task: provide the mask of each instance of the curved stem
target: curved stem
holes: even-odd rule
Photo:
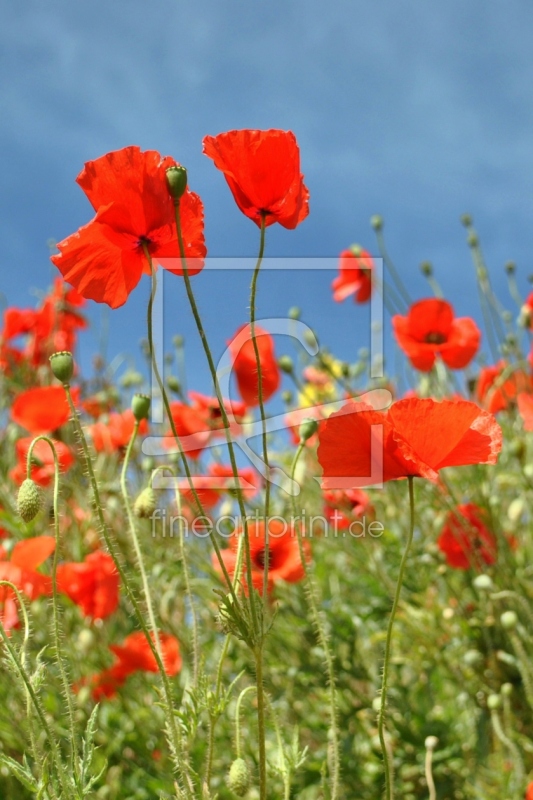
[[[180,759],[183,750],[180,732],[176,722],[173,706],[173,698],[170,684],[160,653],[153,640],[126,572],[119,558],[105,520],[98,486],[88,445],[72,397],[69,384],[63,384],[67,397],[75,429],[85,458],[93,495],[93,501],[102,535],[133,608],[138,622],[146,638],[151,651],[155,659],[162,680],[165,697],[165,708],[170,736],[172,742],[171,751],[174,767],[184,782],[186,794],[190,798],[194,797],[194,790],[190,776]]]
[[[239,696],[236,704],[235,715],[235,739],[236,757],[241,759],[241,747],[240,724],[240,709],[242,702],[244,698],[250,691],[253,691],[257,688],[254,686],[249,686],[243,690]]]
[[[336,800],[339,796],[340,768],[340,756],[339,733],[337,715],[337,708],[336,685],[333,658],[331,652],[326,631],[319,610],[313,577],[308,565],[303,545],[301,528],[297,513],[295,497],[293,495],[291,499],[293,516],[296,526],[300,558],[305,575],[306,585],[306,594],[310,605],[312,618],[316,631],[317,638],[324,653],[328,686],[331,739],[329,744],[330,758],[331,800]],[[306,444],[300,442],[293,459],[291,470],[291,478],[294,482],[297,464]]]
[[[57,453],[53,442],[48,436],[40,435],[33,439],[28,450],[27,459],[27,477],[31,478],[31,467],[33,451],[38,441],[46,442],[52,453],[54,465],[53,507],[55,544],[52,569],[52,591],[53,625],[54,646],[64,695],[66,699],[70,739],[71,764],[76,784],[80,787],[80,780],[79,767],[77,755],[78,751],[77,736],[73,703],[72,699],[71,688],[61,654],[60,627],[58,602],[57,571],[60,541],[59,518],[59,465]]]
[[[406,565],[414,534],[414,514],[415,510],[414,499],[413,476],[408,476],[409,494],[410,516],[408,539],[401,561],[392,608],[387,629],[381,691],[381,700],[378,721],[378,732],[382,750],[385,773],[386,789],[386,800],[393,800],[394,794],[392,783],[392,768],[385,738],[385,719],[390,661],[392,645],[392,636],[395,617],[401,593]]]

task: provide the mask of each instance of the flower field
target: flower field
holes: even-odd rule
[[[533,386],[530,335],[533,324],[533,298],[520,295],[513,264],[507,264],[508,297],[496,297],[471,218],[462,217],[479,289],[479,304],[460,318],[426,263],[427,295],[413,299],[385,249],[383,219],[372,217],[375,244],[339,246],[338,272],[330,283],[333,301],[353,303],[353,313],[380,312],[385,346],[401,357],[402,375],[395,375],[376,340],[350,364],[321,347],[296,308],[277,327],[256,315],[262,265],[272,224],[293,230],[313,212],[295,134],[274,129],[232,131],[204,138],[204,153],[223,175],[244,222],[257,226],[257,256],[247,308],[235,308],[235,332],[227,347],[227,366],[216,363],[193,286],[207,259],[202,198],[189,187],[187,170],[172,158],[131,145],[86,163],[76,180],[92,207],[93,219],[56,245],[56,278],[36,307],[5,309],[0,337],[2,375],[0,612],[3,679],[0,683],[0,797],[16,800],[152,800],[229,800],[236,797],[263,800],[533,800],[533,464]],[[144,374],[129,372],[119,381],[101,358],[85,373],[76,353],[90,302],[122,307],[141,281],[152,288],[145,318],[134,335],[146,337]],[[158,275],[184,284],[189,314],[196,326],[213,392],[208,396],[186,385],[181,367],[187,356],[178,326],[173,332],[175,355],[165,360],[156,343]],[[294,329],[302,346],[289,357],[279,333]],[[222,391],[231,370],[231,396]]]

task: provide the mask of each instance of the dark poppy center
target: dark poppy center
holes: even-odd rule
[[[253,557],[254,564],[260,569],[264,569],[265,563],[265,552],[264,547],[255,553]],[[269,571],[277,568],[277,562],[279,562],[279,554],[278,554],[270,548],[268,557],[269,563]]]
[[[141,248],[145,245],[148,247],[152,244],[153,244],[152,240],[149,237],[145,236],[141,236],[137,242],[137,246]]]
[[[446,342],[446,337],[443,333],[436,331],[431,331],[433,332],[428,332],[424,338],[425,343],[434,344],[442,344]]]

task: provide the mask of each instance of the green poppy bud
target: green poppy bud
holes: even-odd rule
[[[175,376],[171,375],[167,379],[167,384],[170,390],[178,394],[180,393],[181,389],[181,385],[178,379]]]
[[[383,227],[383,220],[381,216],[379,215],[373,215],[371,218],[370,223],[372,227],[375,231],[380,231]]]
[[[137,421],[141,421],[148,418],[150,408],[151,400],[149,396],[142,394],[135,394],[132,399],[132,409],[134,416]]]
[[[502,702],[500,696],[496,694],[490,694],[487,699],[487,705],[490,710],[495,710],[500,708]]]
[[[245,761],[241,758],[237,758],[233,762],[230,768],[228,779],[228,787],[239,797],[244,797],[250,787],[250,771]]]
[[[508,630],[511,630],[517,627],[518,619],[517,614],[513,611],[506,611],[501,615],[500,620],[503,627]]]
[[[300,425],[299,428],[300,443],[304,442],[311,438],[318,430],[318,424],[317,420],[309,418],[304,420]]]
[[[51,369],[55,377],[64,384],[68,384],[72,377],[74,370],[74,362],[72,353],[65,351],[61,351],[53,354],[49,357]]]
[[[41,488],[31,479],[24,480],[19,489],[17,500],[18,513],[25,522],[29,522],[34,519],[37,514],[41,509],[43,504],[43,498]]]
[[[154,492],[151,487],[146,487],[138,496],[134,504],[134,512],[137,517],[142,518],[150,518],[156,509],[156,500]]]
[[[293,363],[291,357],[287,355],[282,355],[278,360],[278,366],[283,372],[287,374],[291,374],[294,368]]]
[[[181,166],[172,166],[167,169],[166,172],[167,187],[170,194],[174,201],[178,201],[185,193],[187,186],[187,170]]]

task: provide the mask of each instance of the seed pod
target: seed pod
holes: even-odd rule
[[[148,418],[151,400],[149,396],[142,394],[135,394],[132,399],[132,409],[134,416],[137,421],[141,421]]]
[[[56,378],[64,384],[68,384],[72,377],[74,370],[74,362],[72,354],[68,351],[60,351],[51,355],[49,359],[52,372]]]
[[[41,488],[31,479],[24,480],[19,489],[17,500],[18,511],[21,518],[26,522],[31,522],[41,509],[43,504],[43,498]]]
[[[138,496],[134,504],[134,512],[137,517],[142,518],[150,518],[156,509],[156,500],[154,492],[151,487],[146,487]]]
[[[243,758],[236,758],[233,762],[230,768],[228,779],[228,787],[239,797],[244,797],[250,787],[250,772],[246,763]]]

